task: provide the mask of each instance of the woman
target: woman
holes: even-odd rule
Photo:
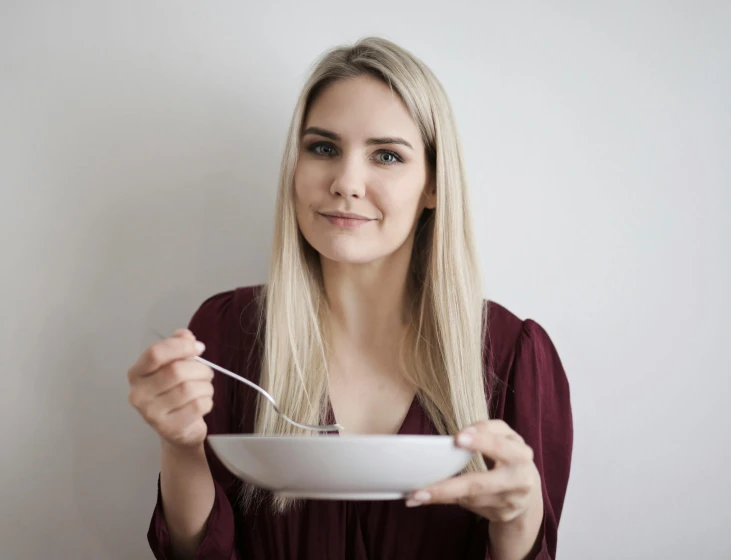
[[[317,65],[296,106],[283,159],[270,272],[266,287],[242,288],[214,296],[201,305],[187,328],[147,349],[129,371],[130,401],[162,438],[158,501],[147,537],[156,558],[239,559],[512,559],[555,557],[557,530],[568,480],[572,448],[572,421],[568,384],[558,356],[547,334],[534,321],[522,321],[500,306],[482,300],[461,152],[449,102],[436,77],[417,59],[389,41],[373,38],[328,52]],[[459,446],[478,452],[464,473],[395,502],[282,501],[237,480],[212,455],[204,440],[208,433],[299,434],[251,390],[189,358],[205,351],[206,358],[259,383],[278,399],[288,414],[302,423],[341,423],[349,433],[452,434]]]

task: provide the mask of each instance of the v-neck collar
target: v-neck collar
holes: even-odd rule
[[[418,394],[415,394],[398,430],[395,435],[415,435],[421,433],[419,426],[419,417],[423,411],[421,411],[421,406],[419,402]],[[327,402],[327,410],[325,424],[335,424],[336,422],[331,400],[328,395]],[[341,432],[332,432],[327,435],[339,436]]]

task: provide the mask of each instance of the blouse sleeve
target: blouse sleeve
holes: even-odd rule
[[[535,558],[542,560],[554,560],[556,556],[558,526],[562,511],[569,478],[573,444],[573,422],[568,381],[558,354],[548,335],[540,325],[530,319],[523,322],[507,380],[498,390],[503,392],[503,418],[525,441],[534,451],[534,459],[541,478],[544,507],[544,518],[538,538],[540,542]]]
[[[219,462],[206,442],[205,449],[215,486],[215,496],[213,506],[206,523],[206,532],[195,556],[195,560],[240,560],[235,544],[235,527],[233,510],[226,491],[234,489],[235,480]],[[214,362],[224,363],[222,353],[231,346],[223,339],[227,332],[231,332],[226,323],[226,317],[232,314],[232,293],[228,292],[213,297],[204,302],[193,316],[189,324],[189,329],[207,346],[203,356]],[[227,376],[214,375],[214,405],[212,410],[205,418],[209,434],[232,432],[232,392]],[[149,545],[156,559],[161,560],[173,560],[168,527],[163,511],[159,478],[158,475],[157,501],[149,527],[147,536]]]

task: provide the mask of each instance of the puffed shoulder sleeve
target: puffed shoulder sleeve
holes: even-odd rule
[[[544,518],[540,536],[540,548],[536,558],[543,560],[554,560],[556,555],[558,526],[564,503],[570,472],[573,444],[573,422],[568,379],[556,348],[544,329],[533,320],[525,320],[522,324],[507,371],[507,377],[497,390],[502,392],[502,419],[521,435],[534,452],[535,462],[541,477],[544,507]]]

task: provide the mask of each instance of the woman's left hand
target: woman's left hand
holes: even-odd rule
[[[494,522],[508,523],[523,517],[535,518],[540,511],[538,519],[542,518],[543,505],[540,475],[533,460],[534,455],[532,450],[517,433],[502,420],[488,420],[466,428],[456,436],[457,446],[483,454],[490,469],[486,472],[470,473],[446,480],[412,494],[405,504],[410,507],[426,504],[457,504]]]

